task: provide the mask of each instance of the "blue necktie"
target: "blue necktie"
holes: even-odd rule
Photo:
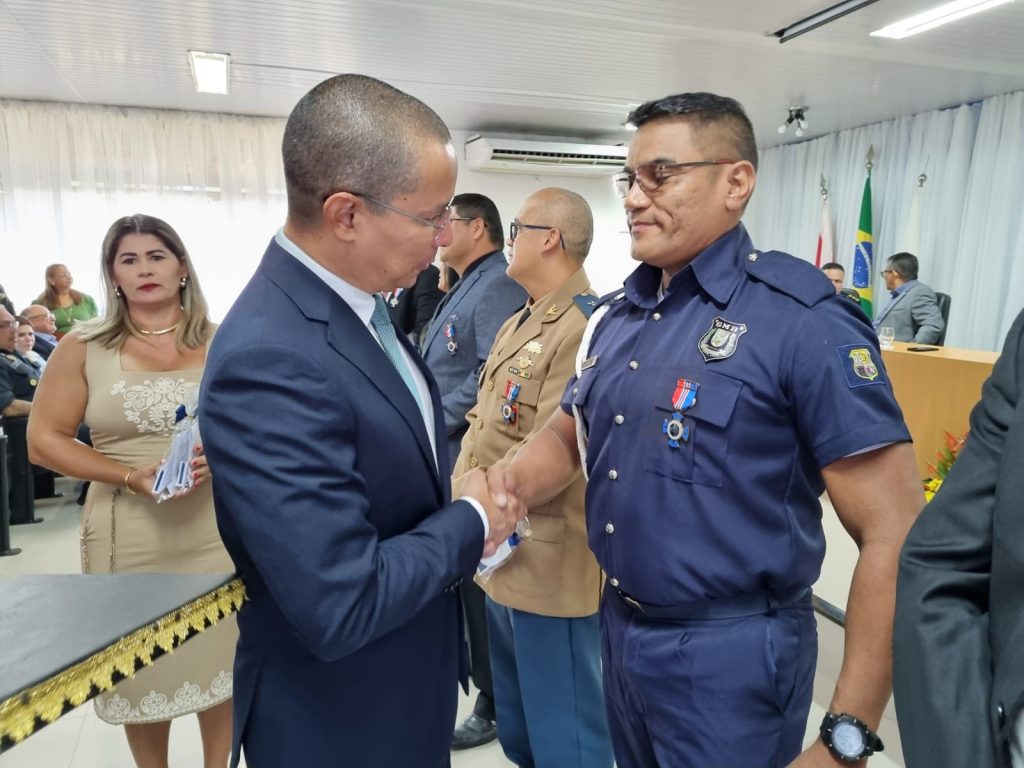
[[[401,353],[395,330],[384,300],[380,294],[374,294],[375,307],[371,319],[371,323],[376,332],[382,347],[387,356],[398,372],[413,396],[421,413],[423,412],[423,407],[414,378]]]

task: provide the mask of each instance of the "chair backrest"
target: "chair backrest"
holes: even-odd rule
[[[937,341],[936,344],[943,345],[945,340],[948,327],[948,323],[951,303],[951,295],[940,292],[936,292],[937,305],[944,322],[944,328]]]

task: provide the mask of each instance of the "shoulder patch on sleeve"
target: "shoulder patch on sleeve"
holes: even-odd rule
[[[839,364],[843,369],[848,385],[851,389],[871,384],[881,384],[887,382],[887,378],[883,370],[874,361],[872,348],[864,344],[851,344],[835,348],[839,359]]]
[[[573,297],[573,301],[587,319],[589,319],[597,305],[598,298],[595,294],[588,292],[584,292]]]
[[[747,273],[752,277],[791,297],[806,306],[811,307],[836,294],[832,284],[822,272],[808,262],[778,251],[756,252],[757,258],[748,257],[745,263]]]

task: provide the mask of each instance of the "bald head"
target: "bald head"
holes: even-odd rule
[[[20,316],[28,320],[32,326],[34,331],[52,335],[56,332],[56,324],[52,313],[50,309],[41,305],[35,304],[27,307],[21,311]]]
[[[544,224],[558,229],[564,241],[566,253],[577,262],[582,264],[589,252],[593,237],[593,216],[589,205],[585,199],[577,193],[561,188],[547,188],[538,191],[531,195],[524,204],[522,217],[524,221],[539,221],[543,219]]]
[[[323,203],[330,195],[342,190],[368,195],[386,201],[413,190],[419,181],[418,147],[425,142],[451,143],[450,133],[437,114],[419,100],[381,81],[361,75],[346,74],[333,77],[317,85],[302,98],[293,110],[286,125],[282,147],[290,221],[299,226],[315,226],[321,219]]]

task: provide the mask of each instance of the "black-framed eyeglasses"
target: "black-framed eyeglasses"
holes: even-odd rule
[[[482,217],[461,217],[451,216],[449,221],[456,222],[456,221],[463,222],[467,222],[476,220]]]
[[[612,178],[613,185],[617,195],[621,198],[627,197],[634,184],[638,183],[641,189],[645,194],[649,194],[662,186],[666,179],[679,174],[690,168],[727,164],[739,162],[735,160],[719,159],[674,163],[647,163],[639,165],[635,169],[625,171],[615,174]]]
[[[547,230],[553,229],[559,233],[559,241],[563,250],[566,250],[564,239],[557,227],[546,225],[542,225],[524,224],[513,221],[510,224],[509,236],[512,243],[517,239],[520,229]]]

